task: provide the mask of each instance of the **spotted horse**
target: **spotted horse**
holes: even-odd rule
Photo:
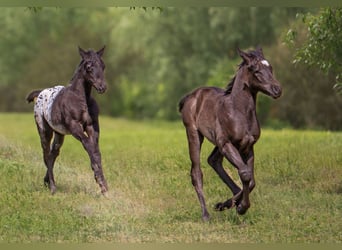
[[[79,52],[81,60],[68,86],[56,86],[41,90],[35,90],[28,94],[26,98],[28,102],[34,102],[34,116],[40,138],[43,153],[43,157],[47,170],[46,174],[44,178],[44,182],[49,188],[53,195],[56,191],[56,186],[53,171],[55,161],[58,156],[64,140],[64,136],[70,134],[75,138],[81,142],[89,157],[96,182],[98,183],[103,194],[108,191],[108,186],[102,170],[101,155],[99,147],[99,137],[100,131],[98,115],[99,111],[98,105],[91,95],[92,88],[95,88],[99,94],[105,93],[107,86],[105,80],[104,73],[105,65],[102,59],[105,47],[96,52],[92,50],[86,51],[79,47]]]

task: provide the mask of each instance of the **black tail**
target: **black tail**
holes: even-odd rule
[[[27,95],[26,100],[28,103],[33,102],[34,100],[39,94],[42,90],[35,90],[31,92]]]

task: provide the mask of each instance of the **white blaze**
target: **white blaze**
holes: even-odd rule
[[[261,63],[266,66],[269,67],[270,65],[267,60],[262,60]]]

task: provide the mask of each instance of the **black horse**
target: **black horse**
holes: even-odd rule
[[[80,141],[90,157],[91,165],[95,178],[101,189],[101,193],[105,193],[108,189],[106,181],[102,171],[101,156],[98,143],[100,130],[98,117],[99,111],[97,103],[91,96],[92,86],[96,89],[98,93],[104,93],[106,89],[106,84],[104,78],[104,73],[105,65],[101,57],[104,51],[104,47],[95,53],[93,50],[85,51],[79,47],[79,53],[82,59],[69,85],[65,87],[63,86],[57,86],[41,90],[36,90],[31,92],[26,99],[29,102],[35,101],[34,110],[34,116],[40,138],[43,151],[44,162],[47,168],[46,175],[43,182],[49,187],[53,195],[56,189],[53,171],[54,164],[64,140],[65,135],[70,134]]]
[[[209,214],[206,207],[203,191],[202,174],[200,166],[200,151],[204,136],[216,146],[208,158],[208,162],[217,173],[226,185],[230,188],[234,195],[233,197],[222,203],[216,204],[216,209],[221,211],[227,208],[236,206],[238,214],[244,214],[250,206],[249,194],[253,189],[255,185],[254,174],[254,154],[253,147],[260,136],[260,128],[256,113],[256,98],[259,91],[274,98],[280,97],[282,90],[279,82],[274,78],[271,65],[265,59],[261,48],[250,52],[238,51],[243,60],[236,75],[225,90],[214,87],[203,87],[195,90],[183,98],[179,104],[179,108],[187,134],[190,158],[192,163],[191,172],[192,183],[197,193],[201,207],[203,220],[209,220]],[[222,166],[222,162],[224,157],[237,169],[243,185],[242,190],[231,178],[226,172]]]

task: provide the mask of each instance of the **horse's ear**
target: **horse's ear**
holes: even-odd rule
[[[244,61],[246,64],[247,62],[247,66],[249,64],[251,60],[248,54],[248,53],[243,52],[243,51],[238,48],[237,49],[237,50],[240,56]]]
[[[79,46],[78,45],[79,53],[83,60],[86,56],[86,51],[84,50]]]
[[[263,57],[264,57],[263,51],[261,47],[259,46],[258,45],[257,49],[256,49],[259,54]]]
[[[103,46],[103,48],[96,52],[101,58],[103,54],[105,49],[105,46]]]

